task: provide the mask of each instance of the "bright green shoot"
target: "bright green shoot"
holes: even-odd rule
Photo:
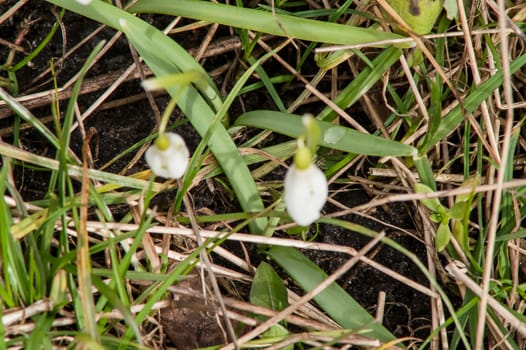
[[[462,251],[462,253],[469,257],[474,266],[479,266],[471,255],[471,250],[469,240],[469,228],[468,226],[474,198],[474,192],[456,196],[454,205],[448,209],[442,204],[438,198],[421,199],[420,202],[431,212],[430,219],[438,225],[435,237],[435,244],[436,248],[439,252],[445,249],[450,242],[452,232]],[[434,191],[429,187],[421,183],[415,185],[415,193],[433,193]],[[464,182],[463,187],[474,188],[479,183],[480,179],[476,177]],[[453,225],[453,231],[451,231],[451,225]]]

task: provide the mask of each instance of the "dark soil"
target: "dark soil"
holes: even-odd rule
[[[366,264],[361,263],[342,277],[339,283],[364,307],[372,314],[376,314],[379,292],[386,292],[386,300],[384,325],[398,337],[409,336],[424,338],[429,334],[430,320],[429,316],[430,304],[429,298],[410,287]],[[426,257],[425,245],[413,237],[385,225],[393,225],[409,231],[414,231],[413,219],[410,214],[412,208],[404,205],[394,205],[387,208],[388,213],[381,209],[377,210],[373,216],[378,222],[355,215],[351,215],[341,218],[369,228],[377,232],[385,231],[387,237],[393,240],[415,254],[421,261],[425,261]],[[380,245],[370,253],[368,257],[418,283],[426,285],[426,278],[410,259],[392,248]],[[360,234],[329,225],[321,225],[318,240],[327,243],[354,247],[358,251],[371,239]],[[335,270],[350,258],[345,255],[311,251],[306,254],[322,268],[329,273]],[[343,198],[339,198],[340,202],[350,207],[368,202],[369,197],[365,192],[358,190],[343,194]]]
[[[347,274],[340,282],[344,288],[374,315],[378,293],[383,290],[387,295],[384,325],[398,336],[410,336],[425,337],[429,334],[430,314],[429,299],[388,276],[366,265],[360,264]],[[116,101],[131,96],[139,96],[137,101],[97,111],[85,121],[85,128],[94,128],[96,133],[91,143],[95,168],[99,168],[150,134],[155,126],[155,116],[139,85],[138,79],[124,84],[112,95],[111,100]],[[99,25],[74,14],[66,13],[63,20],[66,37],[62,37],[60,29],[40,54],[28,65],[16,72],[19,96],[53,88],[50,74],[39,76],[48,69],[50,60],[55,60],[57,85],[62,86],[79,70],[97,42],[110,39],[114,32],[105,28],[86,44],[60,63],[63,54],[89,35]],[[26,31],[19,43],[25,52],[16,53],[13,62],[18,62],[36,47],[49,32],[56,19],[53,12],[59,12],[46,2],[34,1],[31,6],[25,6],[1,26],[1,38],[9,42],[16,42],[22,32]],[[15,171],[17,187],[26,201],[42,200],[48,189],[49,173],[18,166]],[[98,78],[127,67],[132,61],[127,42],[122,36],[115,45],[89,73],[87,79]],[[220,188],[212,193],[207,186],[202,185],[191,192],[197,210],[207,208],[219,213],[239,210],[227,193]],[[374,252],[374,260],[424,285],[426,280],[412,262],[391,248],[384,247]],[[425,246],[415,238],[402,234],[379,223],[356,216],[344,218],[379,231],[384,229],[388,236],[413,252],[425,262]],[[318,241],[361,248],[369,239],[358,234],[321,224]],[[389,208],[389,213],[379,210],[373,215],[380,220],[416,233],[410,212],[412,208],[400,205]],[[229,115],[234,118],[245,110],[264,109],[275,109],[269,96],[259,91],[245,96],[234,105]],[[29,128],[20,131],[20,144],[25,148],[38,154],[54,157],[54,149],[35,131]],[[308,251],[307,255],[329,273],[341,265],[348,257],[335,254]],[[130,174],[146,168],[144,161],[140,160],[129,167],[133,151],[113,163],[105,170]],[[3,105],[0,109],[0,129],[2,139],[9,143],[13,142],[13,133],[3,131],[19,122]],[[340,193],[338,200],[350,207],[368,201],[369,197],[362,189]],[[234,60],[237,53],[233,51],[205,60],[204,66],[207,71],[212,71]],[[197,48],[205,32],[197,30],[191,35],[181,35],[174,37],[185,49]],[[174,322],[186,327],[191,323],[206,323],[205,311],[195,312],[195,318],[177,321],[175,317],[166,321],[169,311],[163,314],[164,324],[168,326]],[[177,129],[183,133],[191,149],[195,149],[200,139],[190,125],[186,124]],[[83,94],[78,101],[81,111],[99,96],[102,90]],[[37,107],[29,106],[35,115],[43,118],[52,114],[49,103],[45,103]],[[81,140],[80,134],[77,130],[72,136],[71,147],[76,154],[80,156]],[[232,77],[224,73],[214,77],[219,87],[232,85]],[[189,347],[209,345],[199,341],[201,334],[188,334]],[[290,100],[300,92],[299,87],[292,84],[287,87],[286,94]],[[5,46],[0,46],[0,62],[6,62],[10,50]],[[156,101],[159,110],[163,110],[167,102],[166,96],[157,96]],[[160,197],[157,203],[161,207],[174,196],[171,192]],[[0,1],[0,14],[9,8],[16,1]],[[149,16],[148,21],[163,24],[167,19],[160,16]],[[271,61],[264,67],[274,75],[273,67],[281,68]],[[229,30],[222,28],[219,36],[227,37],[231,35]],[[309,105],[312,112],[317,112],[323,106]],[[283,176],[278,171],[271,175],[277,179]],[[64,110],[68,99],[64,99],[60,106]],[[2,78],[8,78],[4,71],[0,71]],[[335,208],[327,206],[325,211],[329,212]],[[48,122],[47,126],[53,130],[53,124]],[[190,317],[179,313],[177,317]],[[174,120],[180,120],[179,116],[174,115]]]

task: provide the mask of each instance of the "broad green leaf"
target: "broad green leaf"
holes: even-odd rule
[[[464,219],[465,215],[470,209],[470,205],[469,203],[465,201],[460,201],[462,202],[457,202],[450,208],[448,212],[451,218],[460,219]]]
[[[288,306],[288,302],[287,291],[282,280],[270,265],[264,262],[261,262],[256,271],[250,292],[250,300],[251,304],[278,311],[282,310]]]
[[[400,35],[377,30],[327,22],[313,20],[255,9],[244,8],[205,1],[189,0],[166,1],[162,0],[139,0],[128,10],[132,12],[147,13],[159,13],[196,19],[264,33],[316,42],[349,45],[370,43],[380,41],[404,38]]]
[[[342,288],[338,285],[334,283],[314,298],[318,305],[342,327],[348,329],[359,331],[365,336],[384,341],[388,341],[394,339],[393,335],[379,323],[358,303]],[[306,291],[310,291],[327,278],[327,274],[300,252],[294,248],[276,246],[269,249],[267,253],[274,260]]]
[[[386,0],[397,13],[411,28],[414,32],[421,35],[429,33],[433,27],[443,7],[443,0]]]
[[[420,199],[420,202],[430,210],[435,213],[439,212],[442,207],[443,207],[438,198],[422,198],[424,199]],[[426,185],[421,183],[417,183],[416,185],[415,183],[414,189],[416,193],[432,193],[434,192],[431,188]]]
[[[442,221],[442,215],[441,215],[437,213],[433,213],[430,215],[430,219],[432,222],[439,223]]]
[[[469,247],[468,231],[467,233],[462,222],[458,220],[456,220],[453,225],[453,230],[452,232],[456,240],[465,253],[471,256],[471,254],[469,248]]]
[[[455,0],[445,0],[443,6],[447,13],[447,18],[450,20],[457,18],[458,12],[458,8],[457,1]]]
[[[443,250],[448,244],[450,240],[451,235],[451,231],[449,227],[449,220],[446,220],[441,222],[437,230],[435,238],[435,244],[436,248],[439,252]]]
[[[261,262],[256,271],[250,292],[250,300],[251,304],[278,311],[282,310],[288,306],[288,297],[286,288],[283,281],[269,264],[265,262]],[[282,324],[278,323],[271,327],[260,336],[263,338],[276,338],[280,339],[288,335],[289,331]],[[283,349],[294,350],[294,345],[292,344]]]
[[[414,147],[373,135],[365,134],[349,128],[332,124],[328,122],[321,121],[317,121],[321,131],[322,136],[319,144],[321,146],[348,152],[374,156],[409,156],[415,154],[416,150]],[[304,127],[301,116],[274,111],[262,110],[248,112],[240,116],[236,121],[235,125],[242,125],[271,130],[294,138],[297,138],[304,133]]]

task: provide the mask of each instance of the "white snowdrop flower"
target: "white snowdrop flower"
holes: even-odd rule
[[[289,168],[286,174],[284,184],[284,190],[285,202],[287,210],[292,219],[300,226],[308,226],[320,217],[320,212],[326,202],[328,195],[328,184],[325,175],[316,165],[311,162],[304,170],[296,166],[296,161]]]
[[[75,0],[82,5],[89,5],[92,1],[93,0]]]
[[[154,174],[166,178],[178,179],[182,177],[187,168],[189,161],[189,151],[183,138],[179,134],[167,132],[160,135],[152,146],[146,151],[145,156],[146,161],[150,167]]]

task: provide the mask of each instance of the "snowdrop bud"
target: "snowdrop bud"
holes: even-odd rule
[[[302,170],[306,169],[312,164],[313,158],[311,151],[303,145],[303,141],[300,139],[298,140],[299,146],[294,156],[294,164],[296,168]]]
[[[323,172],[314,164],[310,163],[308,167],[304,169],[300,169],[294,164],[290,166],[285,177],[284,186],[284,190],[285,202],[287,210],[292,219],[300,226],[308,226],[320,217],[320,212],[326,202],[328,195],[328,186],[326,178]]]
[[[89,5],[92,1],[93,0],[75,0],[82,5]]]
[[[175,133],[162,133],[157,139],[154,144],[146,151],[145,156],[146,161],[150,167],[154,174],[166,178],[178,179],[182,177],[189,163],[189,151],[182,137]]]

